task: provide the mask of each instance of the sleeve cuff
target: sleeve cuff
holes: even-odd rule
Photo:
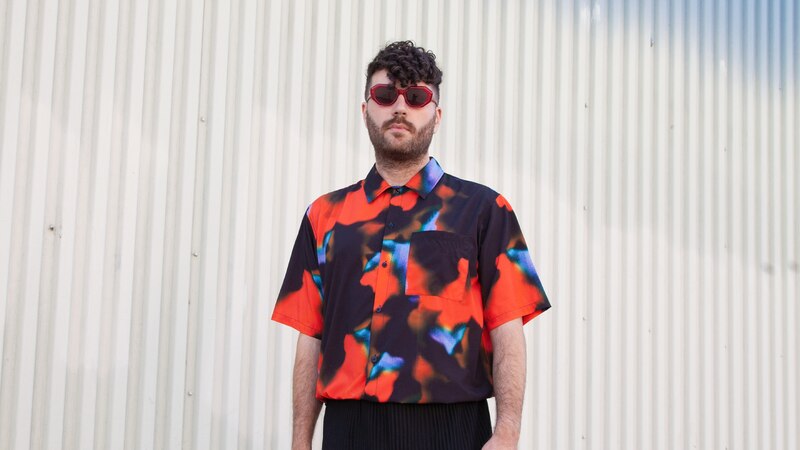
[[[305,334],[309,336],[317,339],[321,339],[321,331],[309,325],[299,321],[294,318],[277,313],[273,313],[271,320],[288,326],[295,329],[301,333]]]
[[[537,308],[538,303],[534,302],[523,306],[491,318],[486,319],[484,327],[486,331],[490,331],[510,321],[521,317],[523,325],[550,308],[551,304],[547,303],[544,308],[538,309]]]

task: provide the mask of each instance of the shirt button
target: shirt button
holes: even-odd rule
[[[381,263],[382,267],[386,268],[388,265],[389,264],[385,261]]]
[[[378,359],[378,356],[377,355],[373,355],[371,358],[371,362],[373,363],[377,363]]]
[[[390,228],[393,228],[394,227],[394,223],[392,222],[390,222],[386,225]]]
[[[376,312],[379,313],[382,311],[382,306],[378,306],[376,309]]]
[[[394,188],[393,190],[393,194],[395,195],[399,195],[401,192],[401,188]]]

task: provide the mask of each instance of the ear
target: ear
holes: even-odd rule
[[[442,108],[437,106],[436,108],[435,115],[435,121],[434,132],[435,134],[438,130],[441,122],[442,116]]]
[[[366,126],[367,121],[366,112],[367,104],[366,102],[362,102],[361,105],[362,120],[363,120]]]

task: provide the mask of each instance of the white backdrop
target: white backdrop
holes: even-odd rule
[[[0,448],[289,449],[291,418],[290,385],[295,332],[268,321],[301,216],[315,196],[365,177],[373,158],[359,112],[366,65],[385,42],[408,38],[435,51],[445,73],[442,88],[443,125],[431,148],[447,172],[496,187],[515,206],[553,308],[526,326],[529,372],[520,449],[787,449],[800,447],[798,331],[800,120],[800,6],[791,0],[707,1],[379,1],[3,0],[0,4],[0,420]]]

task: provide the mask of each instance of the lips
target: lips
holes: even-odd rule
[[[386,129],[390,131],[397,130],[402,130],[410,132],[411,128],[410,126],[401,122],[393,122],[385,126]]]

